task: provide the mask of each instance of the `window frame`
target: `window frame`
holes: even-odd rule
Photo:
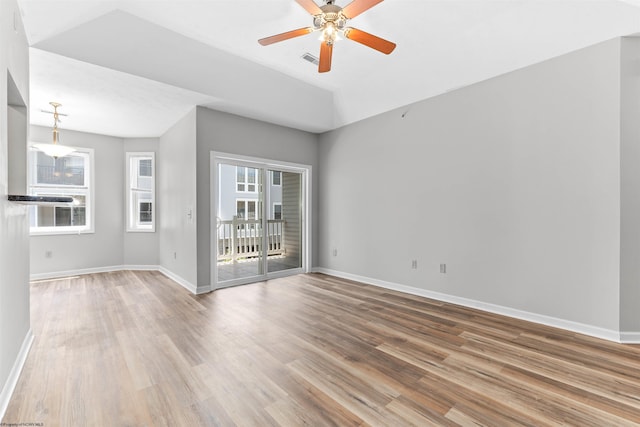
[[[271,185],[274,186],[281,187],[282,185],[282,171],[279,171],[271,170],[271,175],[272,173],[271,180]],[[276,183],[276,178],[275,180],[276,175],[279,176],[278,183]]]
[[[28,193],[31,195],[48,196],[77,196],[81,195],[85,197],[85,225],[79,226],[29,226],[30,236],[50,235],[89,234],[95,233],[95,150],[92,148],[80,147],[72,147],[76,150],[68,156],[76,155],[79,153],[87,156],[88,164],[84,164],[84,174],[85,180],[84,185],[71,185],[37,184],[37,162],[33,161],[34,156],[37,158],[39,150],[35,149],[30,149],[27,165],[28,181]],[[32,206],[29,216],[36,216],[36,222],[37,224],[38,206]],[[54,206],[54,212],[58,206]]]
[[[236,212],[235,216],[239,219],[244,220],[258,220],[259,199],[245,198],[236,198]],[[239,202],[243,203],[245,208],[245,212],[248,216],[249,210],[249,203],[254,203],[254,218],[242,217],[238,216],[238,211],[237,207]]]
[[[272,204],[273,210],[272,209],[273,215],[273,219],[276,220],[281,220],[283,219],[282,210],[282,202],[275,202]],[[280,218],[276,218],[276,207],[280,207]]]
[[[126,196],[125,209],[125,232],[132,232],[153,233],[156,229],[156,213],[157,209],[156,198],[156,171],[155,152],[126,152],[125,157],[125,192]],[[140,200],[134,201],[134,195],[136,191],[141,192],[147,190],[143,189],[136,189],[132,187],[132,174],[134,171],[134,159],[135,161],[135,172],[137,177],[150,177],[146,175],[140,175],[140,165],[139,161],[145,159],[151,159],[151,165],[151,224],[144,224],[140,222],[139,217],[141,203],[146,203],[150,201],[146,200]]]
[[[246,193],[253,194],[258,193],[258,172],[257,168],[255,168],[244,166],[236,166],[236,188],[236,193]],[[249,182],[249,171],[250,169],[255,171],[254,175],[254,182]],[[239,170],[245,170],[243,175],[244,181],[239,181]],[[249,186],[253,186],[255,190],[249,190]],[[241,185],[243,189],[239,189]]]

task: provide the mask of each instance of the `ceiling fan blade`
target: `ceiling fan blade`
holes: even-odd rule
[[[396,48],[396,44],[391,42],[358,29],[354,28],[346,28],[344,31],[344,36],[347,38],[362,44],[385,54],[389,54]]]
[[[322,13],[322,11],[318,5],[312,0],[295,0],[298,4],[302,6],[307,12],[314,16]]]
[[[315,30],[311,27],[305,27],[307,28],[302,28],[275,35],[258,40],[259,43],[264,46],[301,36],[308,34]]]
[[[383,1],[384,0],[354,0],[342,9],[342,13],[349,19],[353,18]]]
[[[318,72],[322,73],[330,71],[331,67],[333,44],[327,44],[324,40],[321,44]]]

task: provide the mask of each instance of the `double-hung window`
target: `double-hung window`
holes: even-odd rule
[[[272,185],[277,186],[281,186],[282,176],[282,172],[280,171],[271,171],[272,173]]]
[[[93,149],[80,148],[69,155],[55,159],[40,151],[33,150],[29,152],[28,170],[29,174],[29,194],[36,196],[60,196],[73,197],[74,201],[71,205],[49,206],[42,205],[32,206],[29,214],[31,234],[57,234],[93,232],[93,179]]]
[[[257,200],[252,200],[236,199],[236,215],[238,219],[249,220],[253,220],[257,219]]]
[[[237,192],[258,192],[257,183],[257,169],[253,168],[243,167],[238,166],[236,169],[236,188]]]
[[[127,174],[126,178],[127,182],[127,231],[151,232],[155,231],[155,157],[153,152],[136,153],[132,152],[126,154]]]
[[[282,218],[282,203],[274,203],[273,206],[273,219],[276,220],[281,220]]]

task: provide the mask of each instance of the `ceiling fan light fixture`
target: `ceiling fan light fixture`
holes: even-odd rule
[[[323,73],[330,71],[333,46],[336,40],[341,40],[338,34],[385,54],[390,54],[396,47],[395,43],[390,42],[368,33],[354,28],[346,27],[347,21],[357,16],[384,0],[354,0],[343,8],[335,4],[335,0],[324,0],[325,4],[321,6],[317,5],[314,0],[294,0],[313,16],[313,26],[290,31],[257,40],[261,45],[265,46],[307,34],[311,32],[320,31],[321,48],[319,61],[318,72]]]
[[[332,22],[327,22],[322,30],[321,36],[320,36],[319,40],[326,42],[324,43],[332,44],[338,40],[343,40],[339,36],[339,32],[334,23]]]

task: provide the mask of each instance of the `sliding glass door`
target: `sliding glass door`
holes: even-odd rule
[[[218,158],[214,157],[213,165],[214,206],[216,217],[212,224],[215,228],[212,236],[215,257],[213,270],[214,288],[219,288],[263,280],[267,278],[302,272],[305,258],[305,193],[304,189],[305,171],[289,167],[228,158]]]

